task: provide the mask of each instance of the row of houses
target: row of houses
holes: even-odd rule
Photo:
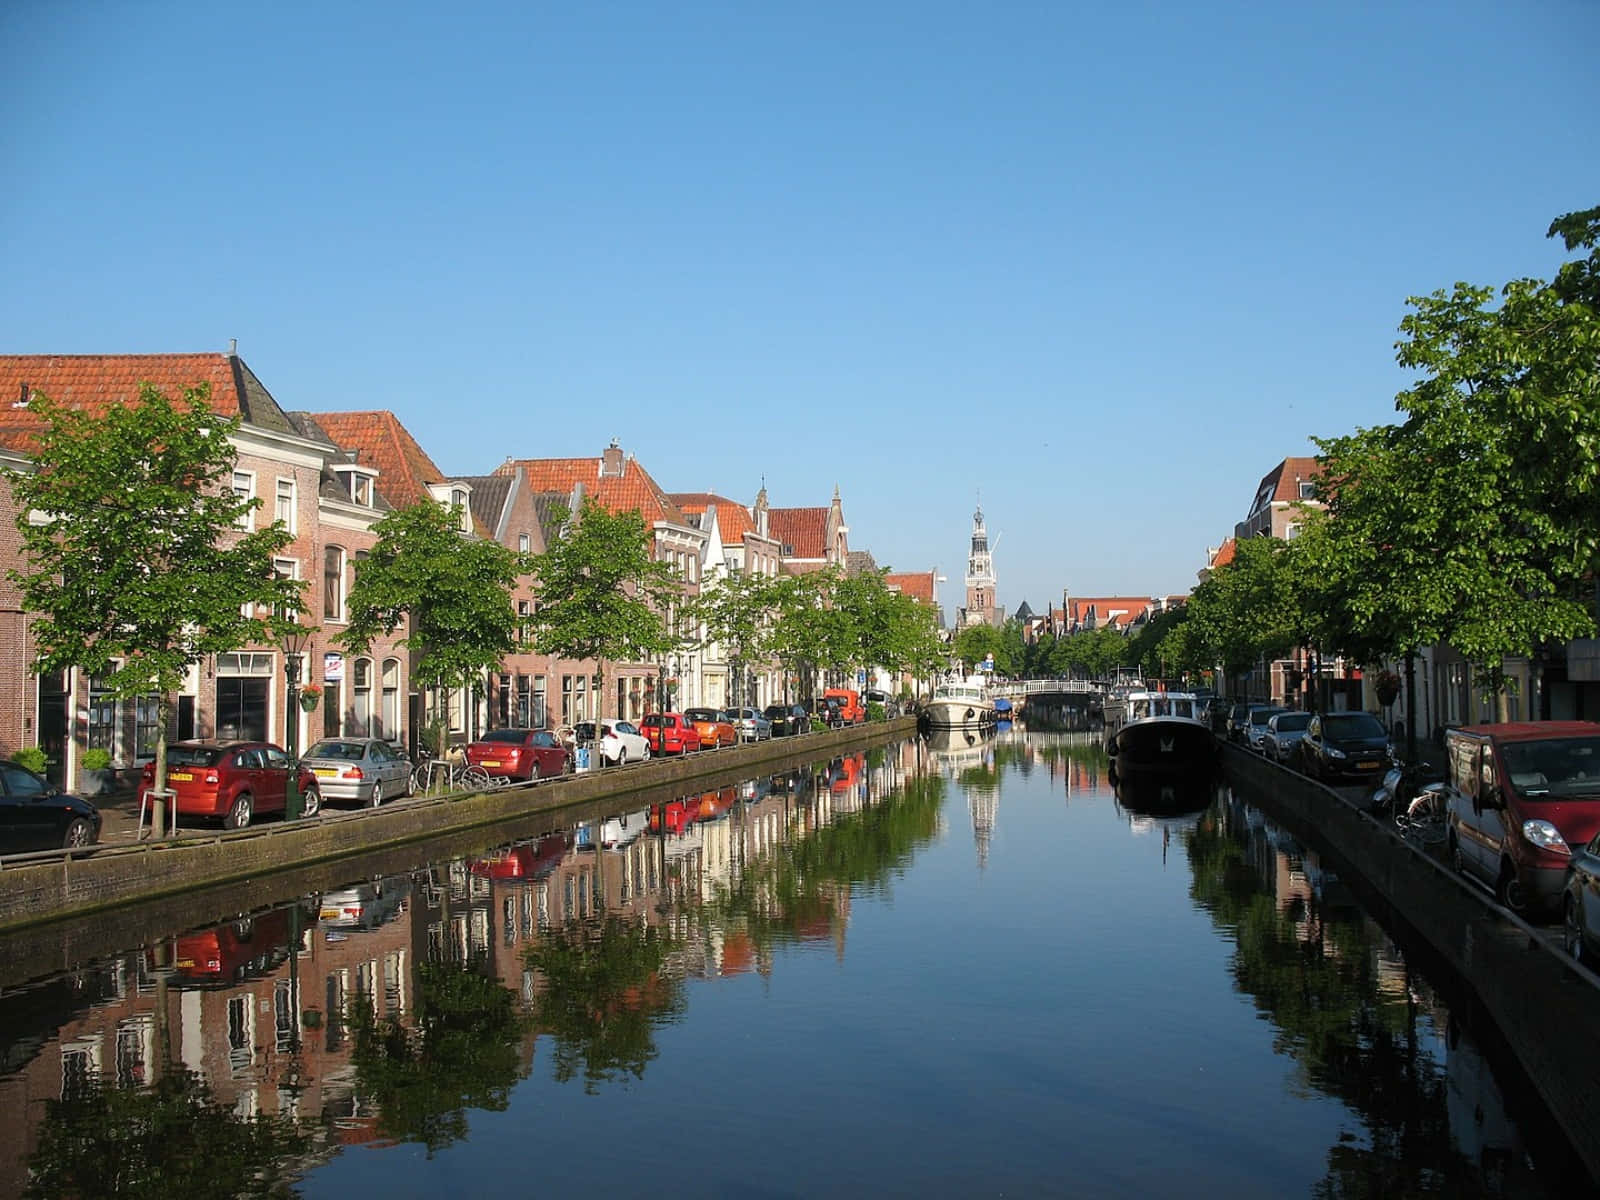
[[[500,726],[546,727],[609,716],[636,719],[665,699],[674,706],[784,700],[792,683],[769,665],[736,682],[718,646],[694,646],[697,631],[683,629],[689,647],[659,662],[605,663],[606,695],[590,694],[596,664],[521,651],[510,655],[475,688],[439,695],[415,682],[403,626],[359,657],[346,654],[336,640],[348,623],[348,598],[358,564],[376,543],[375,525],[387,514],[428,500],[461,511],[464,536],[487,538],[521,552],[543,553],[563,512],[576,511],[586,496],[613,511],[638,510],[651,534],[655,556],[675,567],[690,597],[734,570],[770,576],[848,566],[849,532],[837,486],[829,503],[811,507],[771,507],[763,486],[749,506],[715,493],[669,493],[616,442],[590,457],[508,457],[485,475],[444,472],[392,410],[309,412],[283,406],[231,346],[227,353],[148,355],[0,355],[0,396],[14,397],[0,412],[0,466],[25,473],[43,423],[29,403],[36,394],[91,413],[136,400],[142,382],[173,395],[206,384],[214,410],[239,419],[232,487],[241,496],[260,500],[256,521],[282,521],[293,538],[276,563],[278,573],[304,582],[315,630],[305,651],[301,679],[323,689],[318,709],[286,713],[285,652],[273,645],[246,646],[195,665],[174,703],[173,736],[285,740],[292,719],[301,745],[322,736],[379,736],[412,751],[427,722],[442,721],[455,741]],[[132,768],[153,753],[158,727],[156,696],[118,704],[99,680],[78,669],[40,675],[29,620],[15,582],[0,579],[0,753],[36,745],[45,751],[53,780],[67,787],[78,782],[81,754],[90,747],[108,750],[115,767]],[[8,489],[0,486],[0,536],[9,565],[23,567],[16,504]],[[889,585],[932,600],[932,571],[889,576]],[[521,579],[511,599],[531,624],[540,600],[532,578]]]

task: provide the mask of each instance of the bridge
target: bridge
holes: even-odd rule
[[[1090,680],[1034,679],[1009,681],[991,686],[989,690],[992,696],[1003,696],[1013,700],[1024,699],[1034,696],[1060,696],[1099,697],[1105,694],[1105,686]]]

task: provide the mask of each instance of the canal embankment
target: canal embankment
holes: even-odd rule
[[[1295,835],[1325,854],[1346,882],[1359,888],[1370,911],[1386,924],[1415,934],[1471,991],[1596,1179],[1600,1176],[1600,985],[1600,977],[1570,959],[1538,929],[1498,905],[1489,896],[1404,839],[1392,825],[1375,818],[1327,786],[1238,747],[1225,746],[1223,770],[1236,791]]]
[[[228,889],[237,899],[223,908],[246,912],[254,884],[265,885],[255,894],[285,895],[283,875],[337,863],[343,878],[380,873],[383,853],[446,837],[445,849],[483,848],[486,830],[512,838],[531,816],[595,809],[636,808],[705,788],[869,748],[916,732],[914,719],[904,719],[765,741],[484,791],[390,802],[379,809],[326,810],[316,818],[122,845],[103,843],[83,850],[0,859],[0,933],[53,923],[100,915],[95,925],[110,930],[119,906],[167,901],[194,912],[195,892]],[[45,935],[45,945],[58,946],[57,936]],[[97,941],[99,929],[83,931]],[[79,958],[81,943],[69,956]]]

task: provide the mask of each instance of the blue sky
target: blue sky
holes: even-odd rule
[[[115,4],[24,0],[0,7],[8,86],[0,103],[0,243],[8,284],[0,298],[0,353],[239,350],[287,408],[392,408],[448,472],[486,473],[506,457],[594,454],[614,436],[670,490],[713,490],[750,502],[764,478],[774,505],[824,504],[839,485],[853,544],[898,570],[940,569],[947,605],[959,602],[972,509],[981,490],[1005,607],[1074,595],[1184,592],[1279,458],[1313,452],[1307,439],[1389,420],[1403,379],[1392,353],[1405,298],[1454,283],[1549,275],[1564,254],[1542,235],[1554,215],[1600,203],[1600,6],[1588,0],[1435,3],[769,4]]]

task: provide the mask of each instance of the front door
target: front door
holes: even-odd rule
[[[39,677],[38,747],[46,754],[45,776],[59,787],[65,787],[69,708],[65,672],[60,671]]]

